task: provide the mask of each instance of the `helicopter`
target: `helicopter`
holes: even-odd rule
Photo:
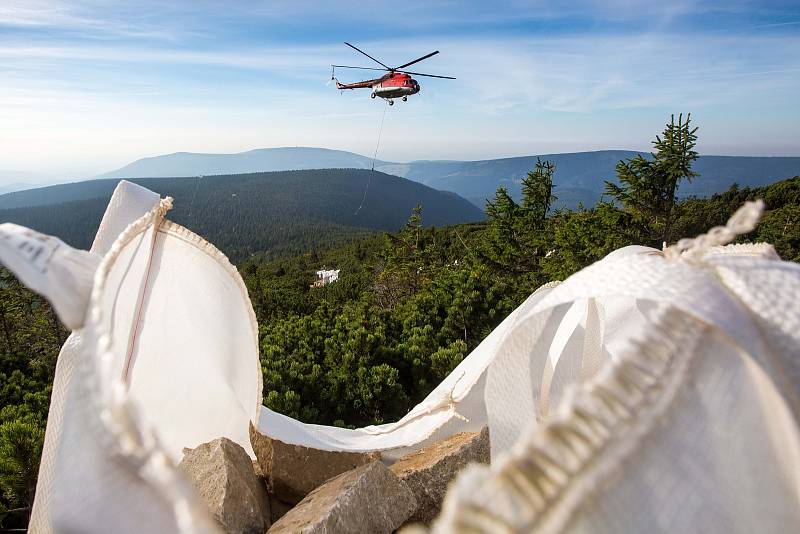
[[[420,85],[411,75],[445,79],[457,79],[453,77],[419,73],[401,70],[409,66],[438,54],[438,50],[394,68],[390,67],[349,43],[343,43],[384,67],[383,68],[337,65],[332,65],[332,78],[336,83],[336,88],[341,90],[349,89],[372,88],[371,98],[380,97],[386,99],[389,105],[394,105],[394,98],[400,98],[405,102],[410,95],[417,94],[420,90]],[[335,77],[335,68],[344,68],[381,71],[387,71],[387,73],[379,78],[346,84],[342,84]]]

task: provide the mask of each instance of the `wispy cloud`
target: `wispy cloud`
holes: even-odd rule
[[[136,3],[137,9],[124,9],[124,5],[111,2],[51,0],[5,0],[0,6],[0,32],[4,29],[13,29],[43,32],[53,32],[62,35],[93,40],[115,39],[163,40],[175,42],[180,38],[199,34],[181,24],[187,19],[174,16],[182,12],[169,8],[170,3],[156,2],[149,0],[142,0]],[[47,37],[47,33],[42,33],[42,37]]]
[[[754,28],[775,28],[780,27],[800,25],[800,21],[791,21],[787,22],[783,22],[767,24],[762,24],[754,26]]]

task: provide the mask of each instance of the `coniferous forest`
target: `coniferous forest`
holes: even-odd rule
[[[539,161],[523,181],[522,201],[516,201],[501,187],[487,203],[484,222],[441,227],[426,226],[427,207],[417,205],[400,231],[356,239],[340,246],[277,258],[257,255],[238,262],[259,322],[265,406],[307,422],[351,426],[384,423],[400,418],[446,376],[496,326],[534,290],[547,281],[563,279],[623,245],[640,244],[656,247],[707,231],[712,226],[723,224],[744,201],[762,198],[767,210],[757,229],[742,241],[770,241],[784,260],[800,261],[800,176],[757,189],[733,187],[709,198],[677,200],[676,191],[682,181],[704,179],[693,171],[697,133],[688,116],[671,119],[655,141],[652,157],[619,161],[616,184],[606,184],[606,198],[595,206],[574,210],[552,209],[559,191],[552,184],[558,169],[548,161]],[[0,528],[23,528],[32,502],[57,352],[68,334],[45,301],[21,286],[5,269],[0,272]],[[323,287],[310,287],[317,269],[340,269],[340,280]]]
[[[254,255],[273,258],[301,253],[322,246],[332,246],[379,231],[392,231],[402,225],[409,211],[420,201],[433,210],[426,223],[440,226],[483,219],[480,209],[455,194],[436,190],[416,182],[378,172],[361,169],[319,169],[183,178],[147,178],[129,180],[162,195],[174,197],[174,209],[170,211],[169,218],[209,240],[237,264]],[[17,223],[60,238],[72,246],[88,249],[118,180],[105,179],[52,186],[3,196],[0,203],[0,221]]]

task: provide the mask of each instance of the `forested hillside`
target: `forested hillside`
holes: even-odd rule
[[[515,201],[521,201],[522,180],[539,159],[553,162],[558,169],[554,183],[558,197],[555,207],[576,207],[580,203],[588,207],[594,206],[604,194],[604,182],[616,180],[616,165],[618,161],[636,156],[639,152],[626,150],[601,150],[597,151],[535,155],[474,161],[421,160],[403,163],[375,160],[375,170],[409,179],[442,191],[454,192],[482,209],[497,187],[504,186]],[[138,160],[118,170],[103,174],[98,178],[192,177],[300,169],[370,169],[373,159],[350,152],[308,147],[285,147],[254,150],[236,154],[177,153]],[[705,196],[725,191],[734,183],[744,186],[759,187],[800,173],[800,157],[770,157],[702,155],[693,164],[701,179],[681,184],[678,197]],[[0,209],[86,199],[109,194],[112,182],[92,181],[41,188],[34,192],[0,195]]]
[[[554,179],[558,197],[555,205],[573,208],[582,203],[586,206],[594,206],[604,193],[604,181],[617,179],[615,169],[618,161],[636,156],[639,152],[627,150],[600,150],[583,152],[530,155],[515,157],[470,161],[448,160],[422,160],[400,163],[376,160],[374,169],[421,183],[439,190],[455,192],[481,208],[499,186],[505,186],[516,202],[521,200],[522,180],[539,159],[553,162],[559,170]],[[372,158],[350,152],[310,147],[283,147],[253,150],[234,154],[177,153],[140,159],[118,170],[106,173],[98,178],[132,178],[205,175],[321,168],[371,168]],[[683,183],[679,190],[679,197],[705,196],[726,191],[734,182],[744,186],[759,187],[800,173],[800,157],[769,157],[704,155],[697,158],[693,166],[703,179]]]
[[[484,215],[478,208],[454,194],[435,190],[411,181],[378,172],[336,169],[331,170],[295,171],[195,178],[156,178],[131,180],[165,196],[174,196],[174,208],[169,215],[170,219],[186,226],[211,241],[236,262],[257,253],[271,257],[331,246],[381,230],[394,231],[401,227],[411,209],[420,203],[428,207],[432,213],[427,222],[438,226],[483,219]],[[31,206],[0,210],[0,221],[15,222],[61,238],[73,246],[88,249],[117,180],[97,180],[15,193],[14,204]]]
[[[636,157],[637,152],[622,150],[601,150],[601,151],[529,156],[479,161],[418,161],[403,165],[379,167],[384,171],[418,181],[436,189],[452,191],[482,207],[486,199],[492,197],[497,187],[506,187],[511,197],[518,201],[522,199],[522,180],[539,159],[553,162],[559,171],[553,179],[558,199],[555,206],[574,208],[580,203],[588,207],[594,206],[604,195],[604,181],[616,181],[616,165],[619,160]],[[800,173],[800,157],[767,157],[702,155],[698,157],[693,166],[700,179],[680,184],[678,197],[705,196],[726,191],[734,182],[744,186],[759,187]]]
[[[553,209],[557,166],[542,160],[524,178],[519,203],[501,187],[487,206],[488,221],[440,228],[423,225],[435,216],[430,206],[405,211],[406,223],[399,232],[377,235],[336,247],[275,259],[257,256],[238,263],[259,321],[264,405],[308,422],[354,426],[392,421],[402,416],[460,362],[503,318],[544,282],[563,279],[615,249],[632,243],[654,246],[707,231],[712,225],[721,224],[747,199],[763,198],[767,209],[756,231],[741,240],[771,241],[785,260],[800,261],[800,176],[757,189],[735,187],[706,199],[678,200],[677,189],[681,182],[702,180],[694,171],[696,131],[681,118],[668,124],[663,136],[654,143],[656,158],[632,158],[617,162],[615,183],[606,184],[606,193],[613,202],[574,211]],[[49,306],[2,271],[0,278],[0,510],[0,527],[24,527],[32,498],[57,350],[66,335]],[[320,288],[308,287],[321,267],[340,269],[340,280]]]

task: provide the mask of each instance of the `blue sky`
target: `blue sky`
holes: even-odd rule
[[[340,93],[327,84],[331,63],[371,66],[341,42],[347,40],[389,64],[399,64],[436,49],[442,53],[414,67],[417,71],[456,76],[456,81],[421,79],[422,93],[390,109],[378,157],[389,160],[470,159],[613,148],[645,149],[672,112],[691,112],[700,128],[700,151],[707,154],[800,155],[800,3],[739,1],[657,2],[631,0],[560,2],[517,1],[495,2],[346,2],[215,2],[0,0],[0,170],[63,178],[88,176],[116,168],[137,158],[179,151],[232,152],[271,146],[320,146],[372,154],[383,105],[365,91]],[[359,71],[336,73],[344,81],[356,81]]]

